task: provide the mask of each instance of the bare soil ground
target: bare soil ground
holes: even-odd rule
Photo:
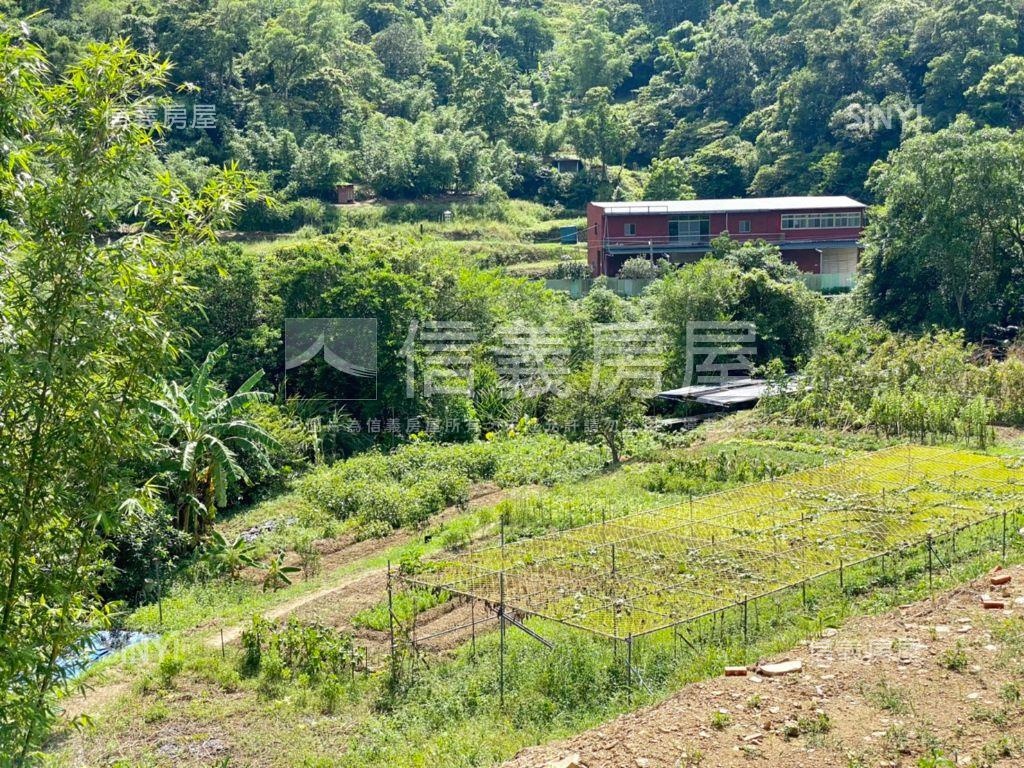
[[[701,766],[732,768],[756,764],[782,768],[890,768],[920,766],[1022,766],[1024,757],[1024,568],[1014,568],[1008,587],[992,587],[987,577],[931,600],[909,605],[884,615],[859,618],[793,650],[786,658],[802,660],[803,672],[771,679],[761,676],[720,678],[690,685],[661,704],[629,714],[563,742],[528,749],[506,764],[506,768],[525,768],[572,763],[589,768],[647,768]],[[985,610],[980,603],[984,595],[1005,600],[1005,610]],[[937,751],[948,761],[929,762]]]
[[[275,620],[293,616],[305,620],[345,629],[351,629],[350,619],[361,610],[371,607],[386,597],[386,569],[379,568],[361,572],[339,582],[280,604],[264,612],[265,618]],[[338,539],[322,540],[316,544],[323,556],[321,570],[327,574],[349,564],[375,556],[386,550],[411,542],[419,536],[419,532],[409,529],[399,529],[385,537],[359,541],[350,535]],[[522,492],[522,489],[505,490],[492,483],[482,483],[474,486],[467,509],[471,510],[496,504],[514,492]],[[443,523],[465,513],[465,509],[450,507],[431,519],[432,524]],[[240,625],[225,629],[223,635],[225,644],[239,639],[244,627]],[[206,642],[212,647],[221,645],[221,638],[218,633]],[[287,561],[297,565],[297,558],[292,554]]]
[[[264,612],[265,619],[278,620],[292,616],[350,630],[352,617],[365,608],[371,607],[386,597],[386,569],[378,568],[357,573],[338,582],[279,604]],[[352,535],[316,542],[323,556],[321,567],[325,574],[414,540],[420,533],[409,529],[400,529],[385,537],[358,541]],[[122,696],[131,686],[118,671],[113,671],[106,682],[62,700],[64,717],[69,720],[102,709]],[[445,631],[455,617],[457,623],[470,622],[469,607],[447,604],[420,616],[416,631],[423,637]],[[503,489],[492,482],[474,485],[468,506],[469,510],[496,504],[513,493],[523,492],[523,488]],[[386,649],[389,639],[386,634],[364,631],[359,633],[359,643],[366,646],[371,664]],[[428,639],[420,646],[427,650],[445,650],[455,647],[472,633],[468,629]],[[455,507],[450,507],[430,520],[432,524],[449,521],[466,511]],[[238,641],[245,625],[224,628],[223,642],[229,644]],[[205,641],[208,647],[219,647],[222,641],[221,633],[215,633]],[[288,563],[297,564],[295,553],[290,553]],[[210,628],[201,626],[194,631],[200,633]],[[476,610],[478,620],[482,619],[482,611]],[[258,582],[258,575],[255,571],[251,578]]]

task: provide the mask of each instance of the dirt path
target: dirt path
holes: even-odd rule
[[[266,619],[277,620],[294,615],[298,618],[344,629],[351,629],[350,620],[356,613],[381,601],[387,594],[386,568],[378,568],[358,572],[340,581],[279,604],[262,612]],[[422,535],[419,531],[400,529],[385,537],[360,541],[350,538],[319,542],[323,556],[322,569],[328,574],[350,564],[377,556],[388,550],[411,542]],[[523,489],[506,490],[490,483],[483,483],[474,488],[467,508],[450,507],[431,519],[431,525],[447,522],[471,510],[498,503],[512,493]],[[237,641],[245,628],[245,624],[224,628],[222,641],[227,644]],[[218,632],[206,640],[207,647],[220,647],[222,635]]]
[[[335,626],[351,629],[351,618],[361,610],[377,603],[386,596],[386,568],[381,567],[355,572],[339,581],[273,606],[262,612],[265,618],[277,620],[293,615]],[[416,530],[400,529],[385,537],[358,541],[351,537],[318,542],[323,555],[322,568],[326,575],[359,561],[372,558],[390,549],[409,543],[422,534]],[[115,701],[128,689],[129,683],[120,678],[88,689],[83,693],[67,697],[62,703],[65,718],[70,719],[89,712],[94,712]],[[513,493],[524,492],[525,488],[503,489],[492,483],[481,483],[473,488],[468,510],[495,504]],[[228,644],[238,641],[247,624],[241,624],[223,628],[223,643]],[[431,519],[432,524],[442,523],[464,514],[467,510],[451,507]],[[208,648],[219,648],[222,641],[220,631],[199,627],[199,633],[212,631],[204,642]],[[382,647],[388,638],[364,634],[363,645]],[[454,647],[461,634],[445,635],[445,642],[437,641],[438,649]],[[432,633],[429,617],[424,616],[421,634]]]
[[[308,606],[330,600],[334,596],[350,594],[353,587],[369,583],[376,579],[386,581],[386,569],[378,569],[359,573],[345,579],[340,582],[275,606],[262,612],[264,618],[272,620],[281,619],[300,612]],[[223,643],[230,644],[238,640],[247,625],[236,625],[223,629]],[[219,647],[222,641],[221,634],[218,633],[206,640],[207,647]],[[378,598],[374,597],[370,604],[377,602]]]
[[[539,768],[570,758],[581,768],[687,768],[695,765],[732,768],[757,764],[783,768],[834,768],[838,766],[909,768],[938,749],[950,762],[926,763],[939,766],[1024,766],[1024,568],[1014,568],[1009,588],[991,587],[987,578],[937,597],[934,608],[928,600],[879,616],[858,618],[812,642],[801,644],[786,657],[803,661],[803,672],[776,678],[757,676],[713,679],[688,686],[663,703],[631,713],[562,742],[524,750],[505,768]],[[984,610],[980,601],[985,594],[1004,600],[1008,610]]]

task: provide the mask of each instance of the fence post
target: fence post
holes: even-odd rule
[[[1005,565],[1007,554],[1007,514],[1005,510],[1002,513],[1002,560],[1004,565]]]
[[[626,639],[627,647],[626,663],[627,665],[627,703],[631,704],[632,680],[632,658],[633,638],[631,633]]]
[[[746,649],[748,642],[748,596],[745,595],[743,601],[743,630],[744,648]],[[743,661],[747,661],[745,657]]]
[[[499,573],[500,591],[499,620],[499,696],[500,706],[504,708],[505,692],[505,588],[504,571]]]
[[[159,558],[156,560],[157,578],[157,591],[158,613],[158,623],[162,628],[163,622],[162,599],[163,586],[162,571],[162,564]]]
[[[387,595],[388,605],[391,668],[392,677],[394,677],[396,669],[396,650],[394,621],[393,600],[392,581],[391,560],[387,561]]]
[[[932,601],[934,605],[933,578],[933,537],[931,533],[929,533],[927,538],[928,574],[928,578],[929,590]]]
[[[899,588],[900,584],[899,561],[900,553],[898,548],[893,549],[893,585],[894,605],[899,604]]]

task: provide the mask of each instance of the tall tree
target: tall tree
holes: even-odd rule
[[[28,31],[0,19],[0,144],[4,157],[0,170],[0,570],[0,764],[20,766],[32,761],[54,715],[53,692],[67,680],[59,658],[81,646],[106,616],[97,592],[103,567],[103,532],[116,528],[133,492],[122,468],[135,459],[150,435],[141,402],[154,390],[156,377],[176,353],[178,336],[165,320],[166,311],[182,294],[181,268],[195,244],[234,211],[248,185],[235,170],[212,177],[197,197],[165,174],[150,182],[155,194],[131,196],[152,160],[153,143],[149,130],[126,116],[153,104],[145,94],[161,90],[166,82],[168,65],[119,43],[91,47],[66,73],[50,73],[44,54],[28,40]],[[130,220],[129,234],[113,239],[108,235]]]
[[[583,100],[579,117],[572,123],[570,132],[578,150],[585,156],[601,159],[603,173],[606,177],[609,162],[622,163],[636,141],[636,133],[627,116],[619,106],[611,104],[611,93],[606,87],[595,87],[587,92]]]
[[[914,329],[934,324],[966,330],[971,338],[981,338],[993,324],[1020,323],[1024,318],[1019,284],[1024,271],[1024,204],[1019,193],[1024,184],[1024,137],[1004,129],[978,129],[964,116],[948,129],[906,140],[889,162],[876,168],[871,188],[887,202],[872,215],[864,267],[867,278],[862,289],[871,312],[901,328]]]

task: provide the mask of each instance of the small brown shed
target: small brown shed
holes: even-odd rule
[[[356,202],[355,189],[355,185],[350,183],[342,183],[336,185],[337,204],[353,204]]]

